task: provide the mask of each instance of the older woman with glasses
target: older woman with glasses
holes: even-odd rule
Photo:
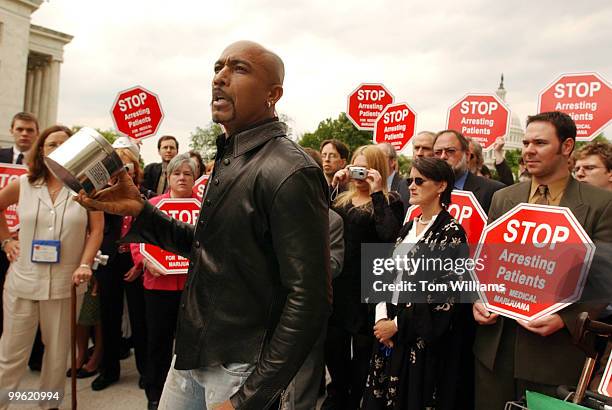
[[[452,292],[431,294],[425,291],[412,296],[412,304],[397,292],[390,295],[389,301],[377,304],[373,332],[376,340],[366,387],[363,409],[372,410],[386,409],[419,410],[430,407],[440,410],[444,409],[465,408],[457,405],[457,377],[462,370],[458,368],[458,358],[453,356],[460,344],[461,331],[455,330],[456,296]],[[433,158],[417,158],[414,163],[408,179],[411,205],[419,205],[422,214],[409,222],[401,229],[393,257],[406,255],[413,259],[428,257],[459,259],[467,257],[466,238],[464,230],[445,208],[449,205],[454,182],[453,169],[444,160]],[[457,279],[455,271],[443,265],[429,270],[419,267],[418,271],[398,272],[395,278],[397,282],[411,278],[414,282],[425,281],[432,283]]]

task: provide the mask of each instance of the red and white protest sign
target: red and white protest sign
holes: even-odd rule
[[[416,113],[405,103],[397,103],[399,104],[388,105],[376,121],[373,138],[374,143],[390,143],[395,147],[396,151],[400,152],[407,146],[410,139],[414,136],[416,127]]]
[[[484,151],[492,148],[496,139],[505,136],[508,132],[510,121],[510,110],[501,99],[494,94],[466,94],[463,98],[451,105],[448,111],[447,118],[447,129],[452,129],[461,132],[464,136],[469,137],[478,142],[482,147]]]
[[[530,321],[556,312],[579,299],[587,277],[595,249],[592,242],[569,208],[553,206],[528,204],[524,203],[516,206],[484,229],[474,257],[477,262],[474,272],[475,279],[481,284],[479,294],[488,310],[515,319]]]
[[[112,107],[111,113],[117,130],[131,138],[138,140],[154,135],[157,131],[163,117],[163,112],[157,95],[139,85],[138,86],[119,92]]]
[[[612,398],[612,354],[610,354],[601,382],[598,388],[599,393]]]
[[[356,127],[361,130],[374,130],[375,122],[387,105],[391,104],[394,100],[393,96],[383,84],[373,84],[362,84],[348,95],[348,103],[347,116]]]
[[[577,129],[577,141],[591,141],[609,124],[612,117],[612,89],[610,85],[603,77],[596,73],[578,73],[576,74],[563,74],[541,92],[538,99],[538,112],[559,111],[565,112],[575,121]]]
[[[26,174],[28,172],[28,168],[23,165],[0,163],[0,189],[4,188],[7,185],[14,180],[18,179],[20,175]],[[5,215],[7,224],[10,232],[16,232],[19,228],[19,220],[17,212],[17,204],[14,204],[5,209],[4,213]]]
[[[140,243],[140,252],[158,268],[168,274],[182,274],[187,273],[189,265],[189,260],[181,256],[173,254],[153,245]],[[173,218],[189,224],[195,225],[199,216],[201,204],[196,198],[169,198],[158,201],[157,208],[168,215]]]
[[[207,184],[209,179],[209,175],[202,175],[195,183],[193,188],[193,192],[196,196],[200,202],[202,201]]]
[[[460,190],[453,190],[451,194],[451,203],[446,210],[453,216],[465,230],[468,244],[476,245],[480,238],[483,230],[487,222],[487,216],[480,204],[472,192]],[[413,219],[421,215],[421,211],[419,205],[413,205],[408,208],[404,222],[404,224]],[[475,247],[470,247],[471,254],[475,251]]]

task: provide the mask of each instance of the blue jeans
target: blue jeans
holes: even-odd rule
[[[158,410],[211,410],[230,398],[242,385],[254,369],[255,364],[248,364],[234,363],[221,366],[206,367],[190,370],[178,370],[173,367],[177,356],[174,356],[164,386]]]

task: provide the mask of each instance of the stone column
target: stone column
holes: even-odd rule
[[[39,67],[34,67],[34,80],[33,91],[32,108],[31,112],[38,117],[39,115],[40,103],[42,80],[42,69]],[[40,123],[40,118],[38,118],[38,119]]]
[[[47,120],[50,126],[57,122],[58,102],[59,92],[60,70],[60,61],[54,59],[50,62],[49,69],[48,98]]]
[[[26,95],[24,107],[24,111],[28,112],[32,112],[33,99],[34,87],[34,72],[31,68],[27,71],[26,82]]]
[[[50,74],[50,67],[48,63],[43,65],[42,70],[42,77],[41,94],[39,112],[39,119],[41,130],[46,128],[51,124],[48,117],[49,101],[49,96]]]

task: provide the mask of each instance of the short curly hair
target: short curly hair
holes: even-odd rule
[[[605,142],[591,142],[578,150],[575,154],[575,160],[579,160],[589,156],[595,155],[599,156],[606,168],[608,172],[612,170],[612,144]]]

